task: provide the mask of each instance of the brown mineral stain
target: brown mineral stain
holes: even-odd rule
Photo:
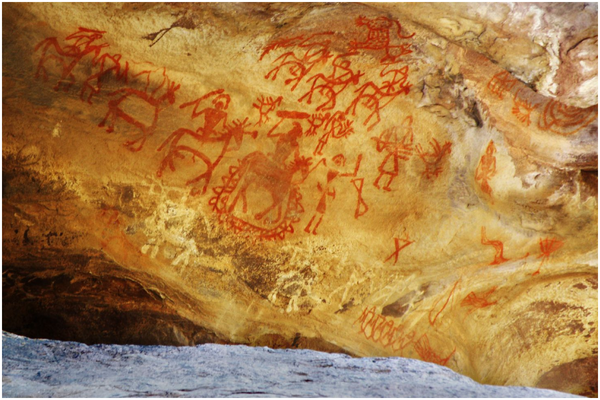
[[[589,397],[598,397],[598,357],[588,357],[575,360],[555,367],[541,376],[535,387],[555,390],[579,395]]]

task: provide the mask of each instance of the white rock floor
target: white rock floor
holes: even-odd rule
[[[482,385],[445,367],[416,360],[400,358],[352,358],[346,355],[325,353],[307,350],[275,350],[267,348],[208,344],[191,347],[119,345],[94,345],[27,338],[3,332],[2,345],[2,397],[541,397],[546,398],[577,397],[554,391],[520,387],[506,387]]]

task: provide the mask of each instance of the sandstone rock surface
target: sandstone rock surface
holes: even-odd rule
[[[352,358],[346,355],[321,353],[309,350],[274,350],[262,347],[233,346],[209,344],[192,347],[117,345],[85,345],[80,343],[30,339],[3,332],[3,381],[2,394],[6,397],[223,397],[397,397],[407,398],[414,397],[504,397],[553,398],[578,397],[550,390],[519,387],[504,387],[479,384],[444,367],[416,360],[400,358]]]
[[[366,357],[400,356],[438,363],[485,384],[535,386],[597,397],[597,258],[597,3],[520,4],[188,3],[3,3],[3,329],[24,335],[90,343],[191,345],[213,343],[312,349]]]

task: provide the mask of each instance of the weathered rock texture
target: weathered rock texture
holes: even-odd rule
[[[481,385],[444,367],[430,363],[402,358],[351,358],[345,355],[323,353],[307,350],[280,350],[207,344],[194,347],[141,346],[131,345],[93,345],[26,338],[3,332],[3,376],[2,394],[6,397],[260,397],[484,397],[539,397],[546,398],[567,397],[564,393],[542,389]]]
[[[555,4],[287,4],[4,3],[3,12],[3,329],[29,336],[102,343],[190,345],[209,342],[323,350],[361,356],[401,356],[439,363],[483,383],[542,387],[597,396],[597,4]]]

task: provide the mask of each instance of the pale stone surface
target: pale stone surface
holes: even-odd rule
[[[32,336],[96,343],[191,345],[210,342],[313,349],[368,357],[403,356],[442,364],[481,383],[545,387],[588,395],[597,395],[597,4],[402,4],[314,3],[288,4],[4,3],[3,8],[3,324],[6,330]]]
[[[401,397],[452,397],[553,398],[578,397],[550,390],[519,387],[504,387],[479,384],[444,367],[415,360],[400,358],[352,358],[346,355],[329,354],[307,350],[273,350],[268,348],[209,344],[191,347],[96,345],[90,346],[79,343],[29,339],[3,332],[3,376],[2,397],[262,397]]]

